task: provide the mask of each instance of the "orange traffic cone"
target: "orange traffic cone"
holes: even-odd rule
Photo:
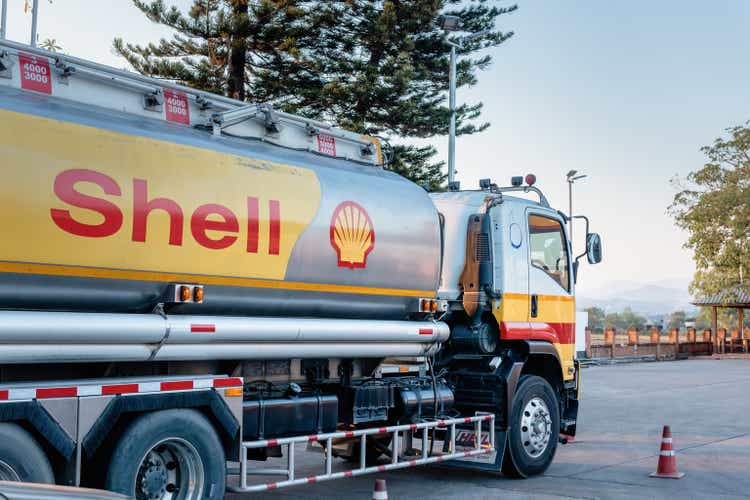
[[[388,500],[388,496],[386,486],[386,481],[383,479],[376,479],[373,493],[372,500]]]
[[[663,434],[661,443],[660,454],[658,462],[657,471],[650,474],[650,477],[680,479],[686,474],[678,472],[675,454],[670,426],[665,425],[663,429]]]

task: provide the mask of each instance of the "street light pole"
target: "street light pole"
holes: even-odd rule
[[[34,48],[36,45],[37,32],[38,16],[38,8],[39,0],[34,0],[33,2],[31,36],[30,45]]]
[[[456,101],[456,45],[451,42],[450,67],[450,82],[449,99],[450,119],[449,142],[448,177],[448,185],[451,186],[454,181],[455,171],[455,153]]]
[[[573,181],[570,179],[568,179],[569,189],[569,210],[568,214],[569,214],[568,225],[569,239],[570,244],[572,250],[573,247],[573,206],[572,195]]]
[[[455,177],[455,147],[456,125],[456,85],[457,49],[463,48],[465,43],[476,40],[490,33],[493,30],[487,29],[458,38],[457,43],[447,40],[445,41],[451,46],[450,58],[449,93],[450,126],[449,133],[448,183],[449,190],[454,188],[452,187]],[[440,26],[446,33],[460,30],[461,19],[458,16],[446,15],[441,17]]]
[[[7,38],[7,0],[2,0],[2,4],[0,8],[0,39],[4,39]]]
[[[586,174],[578,175],[578,171],[574,170],[570,170],[566,175],[566,178],[569,185],[569,201],[568,224],[568,240],[572,251],[573,248],[573,183],[578,180],[588,177]]]

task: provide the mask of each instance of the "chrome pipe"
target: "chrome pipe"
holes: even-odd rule
[[[0,345],[0,363],[5,364],[38,363],[57,363],[146,361],[150,359],[152,351],[147,345],[133,345],[111,344],[103,345],[81,344],[44,344],[24,345],[11,344],[7,345]]]
[[[233,317],[199,316],[169,316],[170,333],[169,344],[203,344],[237,342],[330,342],[334,343],[345,342],[382,342],[431,343],[447,341],[450,333],[448,325],[442,322],[416,321],[387,321],[303,318]],[[195,328],[195,325],[205,325],[214,328]],[[213,330],[207,332],[195,330]]]
[[[337,343],[333,344],[265,343],[238,343],[234,344],[189,345],[163,345],[159,348],[153,345],[135,344],[12,344],[0,345],[0,364],[41,363],[118,362],[150,361],[244,360],[299,359],[328,358],[350,358],[361,357],[374,358],[406,356],[421,356],[431,354],[437,350],[438,345],[398,343]]]
[[[163,317],[156,314],[123,314],[22,311],[0,311],[0,344],[52,343],[57,344],[156,344],[165,341],[169,344],[195,344],[284,342],[293,343],[372,343],[376,342],[422,344],[431,344],[448,340],[449,328],[446,323],[423,321],[384,321],[333,319],[200,316],[174,315]]]
[[[22,311],[0,311],[0,344],[135,344],[158,343],[165,337],[168,325],[165,319],[155,314],[114,314]],[[9,345],[1,345],[0,350],[8,349]]]

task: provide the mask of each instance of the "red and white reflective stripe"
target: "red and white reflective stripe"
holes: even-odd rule
[[[433,330],[429,328],[423,328],[419,329],[419,334],[422,335],[431,335],[433,334]]]
[[[71,386],[59,386],[32,388],[0,389],[0,401],[10,401],[72,397],[130,394],[139,394],[231,387],[242,387],[243,383],[242,378],[230,377],[228,378],[212,378],[177,380],[140,382],[141,383],[122,383],[114,384]]]
[[[661,456],[675,456],[675,451],[673,450],[661,450],[660,453]]]
[[[669,438],[662,438],[662,443],[666,444],[667,443],[671,444],[673,441],[671,437],[667,437]]]

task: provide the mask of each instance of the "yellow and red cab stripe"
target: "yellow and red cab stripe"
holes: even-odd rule
[[[563,377],[566,381],[574,377],[573,362],[575,346],[575,298],[570,296],[538,295],[538,313],[536,317],[530,319],[530,298],[529,294],[513,293],[505,293],[493,311],[494,315],[500,326],[500,338],[507,340],[536,340],[550,342],[555,346],[562,364]]]

